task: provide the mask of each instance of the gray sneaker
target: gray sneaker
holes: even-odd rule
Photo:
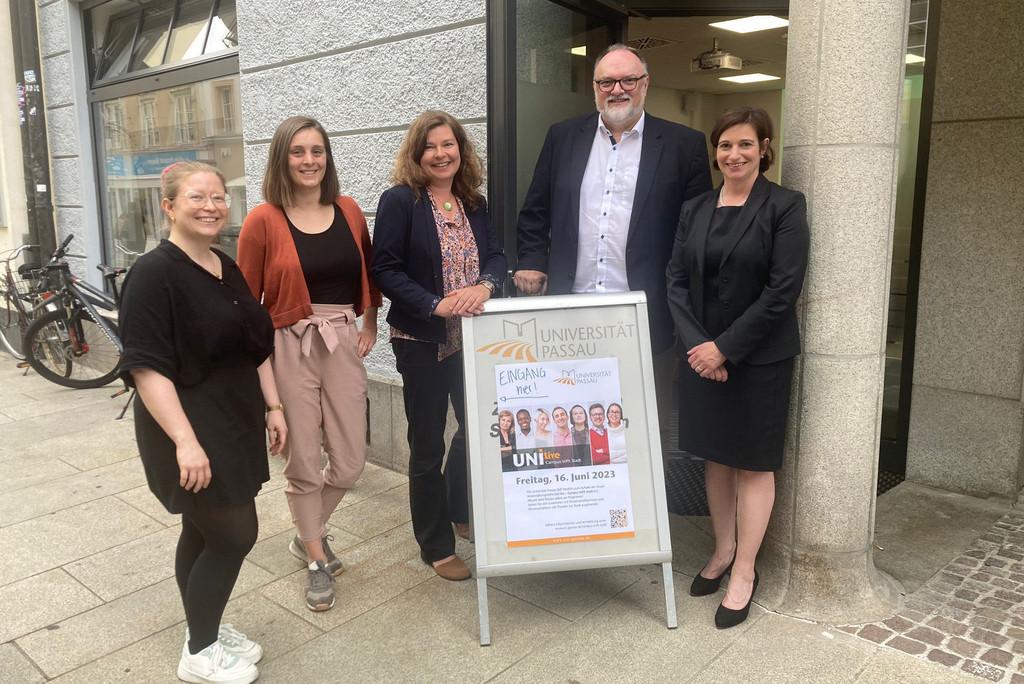
[[[316,612],[328,610],[334,606],[335,600],[333,583],[334,579],[327,569],[323,561],[318,560],[308,564],[308,583],[306,593],[306,604],[309,609]]]
[[[326,566],[327,570],[334,576],[340,575],[345,569],[341,560],[335,555],[328,542],[334,539],[332,535],[327,535],[321,538],[322,547],[327,561]]]
[[[340,575],[345,569],[341,560],[335,555],[328,542],[334,539],[332,535],[325,535],[321,540],[326,559],[326,567],[329,573],[333,576]],[[298,535],[295,535],[289,543],[289,550],[292,555],[303,561],[304,564],[308,563],[308,557],[303,544]]]

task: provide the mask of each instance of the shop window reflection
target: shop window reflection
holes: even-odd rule
[[[100,103],[95,112],[101,120],[103,164],[103,226],[109,262],[121,266],[129,266],[143,253],[153,248],[166,233],[160,207],[160,176],[165,167],[177,161],[201,160],[216,166],[225,176],[232,203],[218,247],[233,257],[236,252],[237,237],[246,209],[244,162],[241,137],[235,126],[239,78],[232,76],[176,88],[149,92]]]

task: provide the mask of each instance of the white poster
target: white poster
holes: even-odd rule
[[[618,358],[582,358],[577,360],[505,364],[494,366],[497,395],[497,423],[493,430],[496,455],[500,456],[504,490],[507,545],[513,547],[626,538],[635,536],[627,451],[628,410],[621,398]]]

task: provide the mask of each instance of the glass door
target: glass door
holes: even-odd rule
[[[595,1],[496,0],[491,3],[488,20],[489,70],[489,197],[491,213],[504,237],[505,250],[512,262],[516,253],[515,228],[517,214],[529,185],[548,127],[555,122],[593,111],[595,107],[591,83],[595,57],[608,45],[623,39],[628,15],[625,9],[612,3]]]

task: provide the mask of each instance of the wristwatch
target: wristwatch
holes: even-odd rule
[[[496,289],[494,283],[489,280],[490,279],[482,278],[477,281],[476,285],[482,285],[487,288],[490,294],[493,295]]]

